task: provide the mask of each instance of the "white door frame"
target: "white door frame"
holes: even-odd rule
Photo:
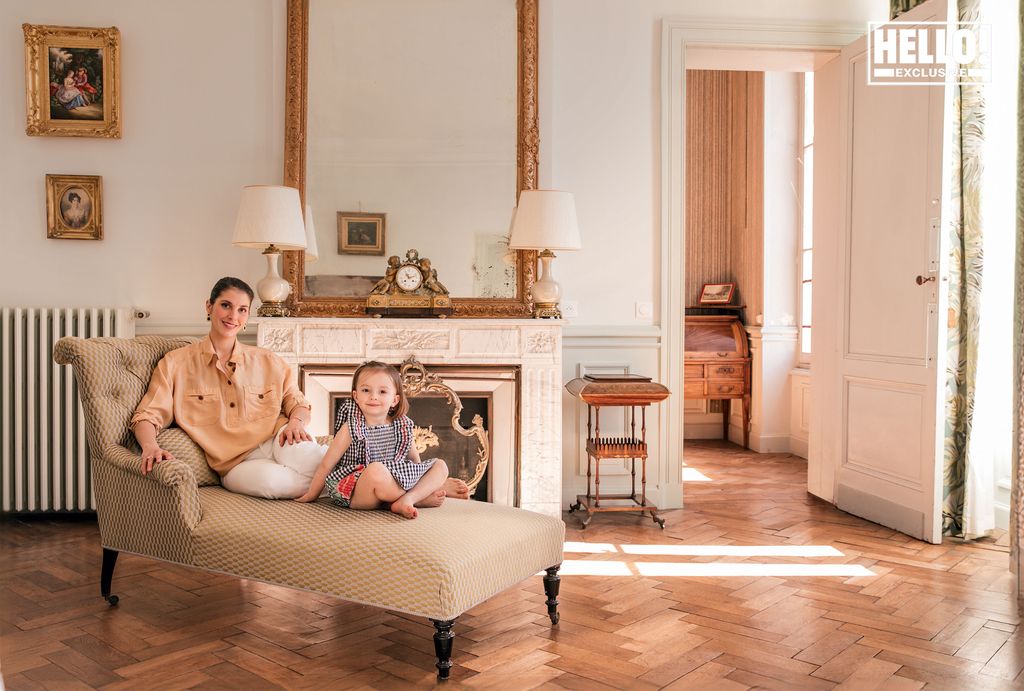
[[[672,17],[662,19],[662,108],[661,127],[662,185],[660,322],[662,326],[661,370],[664,382],[673,393],[661,407],[660,428],[671,432],[664,436],[658,482],[662,492],[661,501],[664,506],[682,506],[683,420],[683,386],[685,251],[685,171],[686,51],[688,44],[737,48],[821,50],[837,51],[867,32],[863,24],[829,24],[793,21],[781,24],[768,20],[708,21],[704,18]]]

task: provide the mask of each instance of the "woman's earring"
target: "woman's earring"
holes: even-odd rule
[[[209,314],[208,314],[206,318],[207,321],[211,321],[211,318]]]

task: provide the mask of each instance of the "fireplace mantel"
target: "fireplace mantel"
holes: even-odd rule
[[[454,319],[413,319],[261,318],[252,320],[258,324],[257,344],[276,353],[291,365],[295,379],[301,366],[317,364],[351,365],[373,358],[398,365],[411,355],[428,367],[432,365],[496,365],[517,366],[520,370],[520,398],[517,412],[519,431],[519,507],[550,515],[560,516],[562,471],[561,452],[561,403],[562,397],[561,322],[554,320]]]

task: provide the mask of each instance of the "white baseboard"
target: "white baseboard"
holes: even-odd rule
[[[997,502],[994,505],[995,521],[996,527],[1005,530],[1009,530],[1010,518],[1010,510],[1008,505]]]
[[[723,432],[721,420],[714,422],[684,423],[684,439],[721,439]]]
[[[759,453],[790,453],[790,436],[782,434],[772,435],[757,435],[751,434],[749,438],[750,449]],[[737,439],[737,443],[742,443],[742,430],[737,427],[730,428],[730,437]]]
[[[619,494],[630,494],[630,485],[628,475],[624,480],[620,478],[616,481],[602,479],[601,488],[602,495]],[[586,483],[573,485],[575,490],[568,498],[563,487],[563,510],[567,509],[569,505],[575,503],[577,496],[586,495]],[[649,477],[646,489],[646,496],[648,503],[661,507],[660,500],[660,491],[658,487]],[[638,497],[641,492],[640,471],[638,466],[636,485],[636,490]]]
[[[809,444],[808,439],[791,436],[790,439],[790,453],[806,460],[808,457]]]

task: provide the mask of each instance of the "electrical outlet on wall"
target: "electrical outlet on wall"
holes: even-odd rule
[[[635,317],[638,319],[650,319],[653,314],[653,303],[646,301],[637,301],[635,304]]]
[[[579,308],[578,301],[574,300],[567,300],[562,302],[560,306],[563,318],[570,319],[578,318],[579,314]]]

